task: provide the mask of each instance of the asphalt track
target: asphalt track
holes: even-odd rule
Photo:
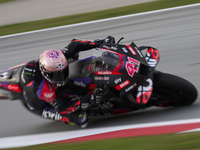
[[[200,6],[198,6],[147,14],[107,21],[100,22],[70,27],[23,35],[4,38],[0,39],[0,70],[5,69],[10,67],[33,59],[37,59],[39,55],[43,50],[55,48],[60,49],[67,45],[72,38],[92,39],[97,38],[103,38],[108,35],[112,35],[118,39],[122,36],[126,38],[121,42],[128,45],[132,40],[139,46],[144,45],[148,45],[156,47],[160,51],[161,59],[157,68],[158,70],[180,76],[190,81],[200,90],[200,70],[200,62],[199,58],[200,52],[199,50],[200,46],[200,32],[199,28],[200,20]],[[0,102],[0,138],[13,136],[35,134],[60,132],[65,131],[76,131],[80,129],[75,126],[66,125],[66,124],[43,119],[29,112],[23,107],[19,101],[12,101],[4,100]],[[111,117],[107,117],[96,119],[91,119],[89,123],[88,129],[93,129],[101,127],[111,127],[121,125],[132,125],[142,123],[169,121],[188,119],[198,119],[200,112],[200,101],[199,97],[194,104],[188,107],[172,108],[168,108],[166,109],[154,107],[148,109],[135,112],[124,115]],[[81,57],[88,56],[90,51],[82,53]]]

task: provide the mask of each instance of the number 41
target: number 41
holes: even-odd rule
[[[140,65],[139,61],[136,60],[130,57],[128,57],[128,62],[126,62],[126,66],[125,66],[127,71],[129,75],[129,76],[133,77],[134,73],[137,72],[138,72],[139,68],[139,63]]]

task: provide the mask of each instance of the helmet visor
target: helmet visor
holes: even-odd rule
[[[58,71],[51,72],[47,72],[48,76],[51,80],[53,82],[56,84],[64,84],[67,78],[68,78],[69,73],[69,69],[67,66],[65,69]]]

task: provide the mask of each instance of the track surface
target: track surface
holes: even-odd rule
[[[60,49],[67,45],[72,38],[82,38],[86,39],[103,38],[108,35],[112,35],[118,39],[123,36],[126,38],[121,42],[128,45],[133,40],[138,46],[145,45],[155,46],[161,52],[161,59],[157,68],[158,70],[180,76],[192,82],[200,92],[200,58],[199,60],[200,52],[199,50],[200,46],[200,32],[199,28],[200,20],[200,6],[193,7],[156,13],[143,15],[121,19],[90,24],[49,31],[6,38],[0,39],[0,70],[5,69],[10,67],[33,59],[37,59],[39,55],[43,50],[55,48]],[[72,131],[79,130],[79,127],[67,125],[66,124],[43,119],[25,110],[19,101],[0,101],[0,137],[4,137],[43,133],[49,133],[61,131]],[[152,122],[180,120],[184,119],[199,118],[200,110],[200,102],[199,97],[194,104],[188,107],[172,108],[164,109],[155,107],[120,116],[100,118],[101,119],[91,119],[88,128],[111,127],[121,125],[127,125]],[[89,51],[82,54],[81,57],[86,56],[90,53]]]

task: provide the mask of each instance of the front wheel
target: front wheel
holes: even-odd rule
[[[153,92],[149,101],[150,104],[156,106],[164,107],[177,106],[189,105],[193,103],[196,99],[198,94],[197,91],[197,90],[193,84],[184,79],[174,75],[164,73],[157,71],[155,71],[154,74],[154,85]]]

